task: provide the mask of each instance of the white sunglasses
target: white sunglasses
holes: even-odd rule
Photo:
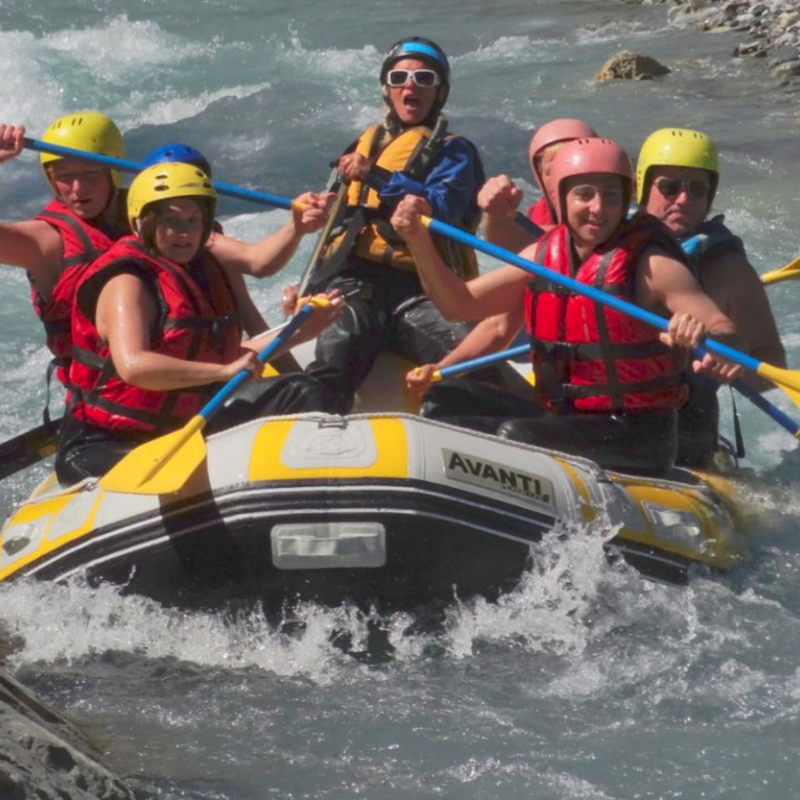
[[[440,77],[434,70],[428,69],[406,70],[408,69],[393,69],[388,72],[386,81],[388,86],[395,88],[404,86],[410,77],[417,86],[425,88],[433,87],[439,85],[441,81]]]

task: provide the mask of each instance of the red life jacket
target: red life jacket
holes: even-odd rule
[[[47,346],[60,362],[57,374],[61,382],[65,382],[72,345],[70,318],[77,279],[82,268],[89,265],[112,246],[114,239],[107,233],[79,217],[59,198],[54,198],[35,219],[43,221],[55,228],[61,237],[63,246],[60,274],[47,300],[42,297],[31,277],[31,300],[35,311],[45,326]],[[128,232],[120,228],[119,236]]]
[[[544,402],[553,409],[598,412],[620,411],[629,412],[677,408],[686,401],[689,392],[681,377],[685,362],[685,350],[667,347],[659,341],[656,329],[627,315],[537,277],[529,286],[525,299],[526,326],[530,336],[537,391],[542,392]],[[649,215],[638,215],[622,225],[613,239],[598,249],[575,271],[567,226],[559,225],[544,235],[538,244],[536,260],[553,270],[585,284],[633,302],[636,266],[644,249],[655,245],[682,261],[679,248],[662,224]]]
[[[151,331],[150,350],[179,359],[222,364],[231,362],[239,356],[242,329],[234,295],[223,269],[205,250],[186,268],[148,252],[135,236],[122,239],[81,274],[76,290],[76,301],[72,316],[73,356],[69,376],[74,395],[68,411],[78,419],[97,426],[116,430],[161,433],[178,428],[198,412],[213,391],[213,385],[169,391],[152,391],[124,383],[115,370],[107,343],[100,336],[95,323],[96,303],[102,289],[114,276],[128,273],[140,278],[152,293],[158,309],[158,318]]]
[[[551,207],[546,197],[542,196],[535,204],[531,204],[528,209],[528,217],[534,223],[540,226],[550,226],[554,225],[558,222],[553,216]]]

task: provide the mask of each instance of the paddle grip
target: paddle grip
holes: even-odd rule
[[[258,362],[265,363],[281,344],[288,340],[294,333],[309,317],[313,313],[314,307],[313,302],[309,302],[301,308],[273,339],[257,354]],[[207,421],[217,412],[228,398],[244,383],[252,376],[249,370],[243,369],[227,382],[197,414]]]

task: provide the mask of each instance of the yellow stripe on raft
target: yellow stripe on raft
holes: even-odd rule
[[[367,478],[408,478],[409,472],[408,444],[405,428],[401,420],[390,418],[369,420],[376,447],[376,457],[371,465],[346,466],[343,458],[341,464],[337,464],[335,454],[323,467],[290,467],[284,464],[281,457],[287,438],[294,425],[303,423],[291,420],[277,420],[266,423],[257,432],[253,445],[248,477],[251,482],[270,480],[293,480]]]
[[[79,491],[66,493],[53,498],[25,505],[5,523],[2,543],[4,552],[0,555],[0,582],[29,563],[37,561],[45,555],[62,547],[66,544],[89,534],[93,531],[96,514],[105,493],[99,490],[88,505],[83,503],[84,508],[75,508],[76,527],[60,533],[51,542],[52,526],[57,519],[63,523],[62,513],[69,503],[80,503],[87,497],[85,493]],[[24,556],[15,557],[5,551],[7,543],[25,530],[26,526],[30,526],[31,531],[38,529],[38,545]]]

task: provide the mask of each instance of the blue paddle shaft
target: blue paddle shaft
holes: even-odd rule
[[[509,264],[516,266],[532,274],[546,278],[551,282],[562,286],[648,324],[662,331],[668,331],[668,322],[663,317],[609,294],[549,269],[540,264],[527,260],[507,250],[480,239],[466,232],[432,218],[428,226],[430,230],[457,240]],[[696,349],[702,356],[706,351],[756,372],[760,363],[751,357],[710,338],[705,338],[703,346]]]
[[[25,137],[24,142],[25,147],[36,151],[99,163],[109,168],[134,174],[138,173],[145,167],[141,164],[127,160],[47,143]],[[286,209],[291,209],[291,199],[282,196],[253,190],[246,189],[222,182],[211,182],[218,194],[274,207]]]
[[[660,316],[623,300],[549,269],[540,264],[525,259],[514,253],[438,220],[430,219],[427,227],[432,231],[456,240],[530,273],[547,279],[551,282],[562,286],[646,323],[661,331],[668,331],[668,322]],[[800,425],[785,414],[755,391],[746,386],[742,381],[734,381],[734,387],[794,436],[800,431]],[[709,352],[757,373],[761,362],[724,344],[705,337],[702,347],[695,348],[695,352],[701,356]]]
[[[530,345],[524,344],[495,353],[467,360],[451,365],[445,367],[438,370],[440,376],[445,377],[450,375],[463,373],[498,361],[510,359],[520,355],[524,355],[530,352]]]
[[[306,320],[313,313],[314,307],[312,303],[307,303],[302,307],[282,330],[258,353],[257,358],[261,363],[265,363],[281,344],[289,339],[293,334]],[[243,368],[221,388],[197,414],[207,421],[217,412],[225,401],[245,382],[251,377],[251,372]]]

